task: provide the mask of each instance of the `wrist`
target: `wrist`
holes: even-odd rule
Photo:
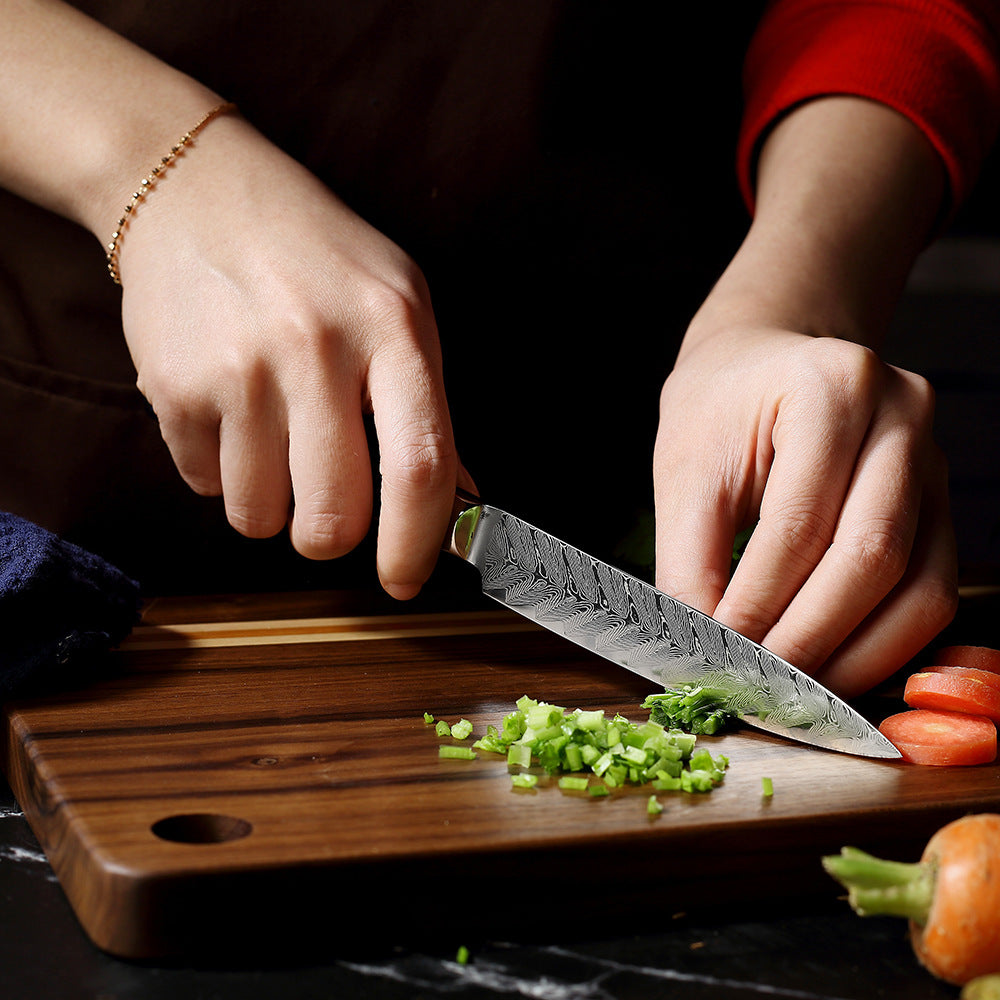
[[[752,229],[743,244],[692,319],[685,333],[679,355],[680,359],[711,341],[713,350],[720,351],[720,340],[743,342],[766,335],[787,335],[836,338],[876,347],[880,331],[865,309],[858,307],[847,282],[836,279],[830,267],[812,263],[807,255],[792,253],[789,246],[756,229]]]
[[[74,201],[67,214],[86,227],[106,247],[124,212],[155,168],[160,167],[158,183],[170,175],[175,158],[186,154],[186,149],[178,149],[184,136],[196,126],[208,112],[224,103],[224,99],[193,81],[182,77],[173,81],[172,92],[154,105],[132,109],[121,108],[106,115],[99,137],[92,145]]]
[[[105,246],[109,274],[114,283],[120,284],[119,261],[120,248],[135,212],[153,190],[166,179],[178,160],[193,144],[196,136],[212,121],[220,115],[236,112],[235,103],[223,102],[213,106],[187,131],[171,146],[169,151],[158,160],[142,178],[115,224],[115,229]]]
[[[223,98],[67,4],[28,1],[5,8],[0,54],[0,185],[41,206],[79,223],[106,244],[121,213],[143,176],[200,117]]]
[[[710,297],[698,325],[711,316],[752,324],[766,324],[818,336],[832,336],[874,344],[885,330],[914,259],[931,235],[944,189],[944,169],[930,145],[910,122],[884,105],[855,97],[832,97],[812,101],[790,114],[773,129],[762,149],[758,167],[756,212],[745,242]]]

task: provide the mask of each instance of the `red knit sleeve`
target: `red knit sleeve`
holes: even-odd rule
[[[741,189],[748,206],[753,207],[753,175],[756,155],[765,132],[780,116],[804,100],[827,95],[855,95],[882,102],[905,115],[922,130],[942,158],[949,178],[952,209],[966,198],[1000,126],[1000,4],[995,0],[774,0],[768,6],[749,47],[744,72],[746,103],[738,147],[738,167]]]

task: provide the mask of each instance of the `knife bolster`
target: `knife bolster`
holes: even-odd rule
[[[479,498],[458,489],[443,548],[450,553],[467,560],[482,508]]]

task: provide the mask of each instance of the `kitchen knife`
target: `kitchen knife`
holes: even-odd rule
[[[693,683],[719,692],[725,708],[747,724],[781,736],[831,750],[868,757],[899,758],[901,753],[866,719],[808,675],[746,637],[636,578],[469,494],[459,490],[443,548],[475,566],[481,574],[483,592],[506,607],[593,652],[666,688]]]

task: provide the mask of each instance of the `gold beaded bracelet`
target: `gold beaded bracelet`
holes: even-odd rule
[[[106,248],[107,269],[114,284],[121,284],[118,268],[118,255],[122,238],[130,216],[140,202],[154,185],[157,179],[176,159],[192,141],[195,136],[212,120],[217,116],[236,110],[236,104],[226,102],[213,108],[205,114],[191,130],[185,133],[143,180],[127,205]]]

